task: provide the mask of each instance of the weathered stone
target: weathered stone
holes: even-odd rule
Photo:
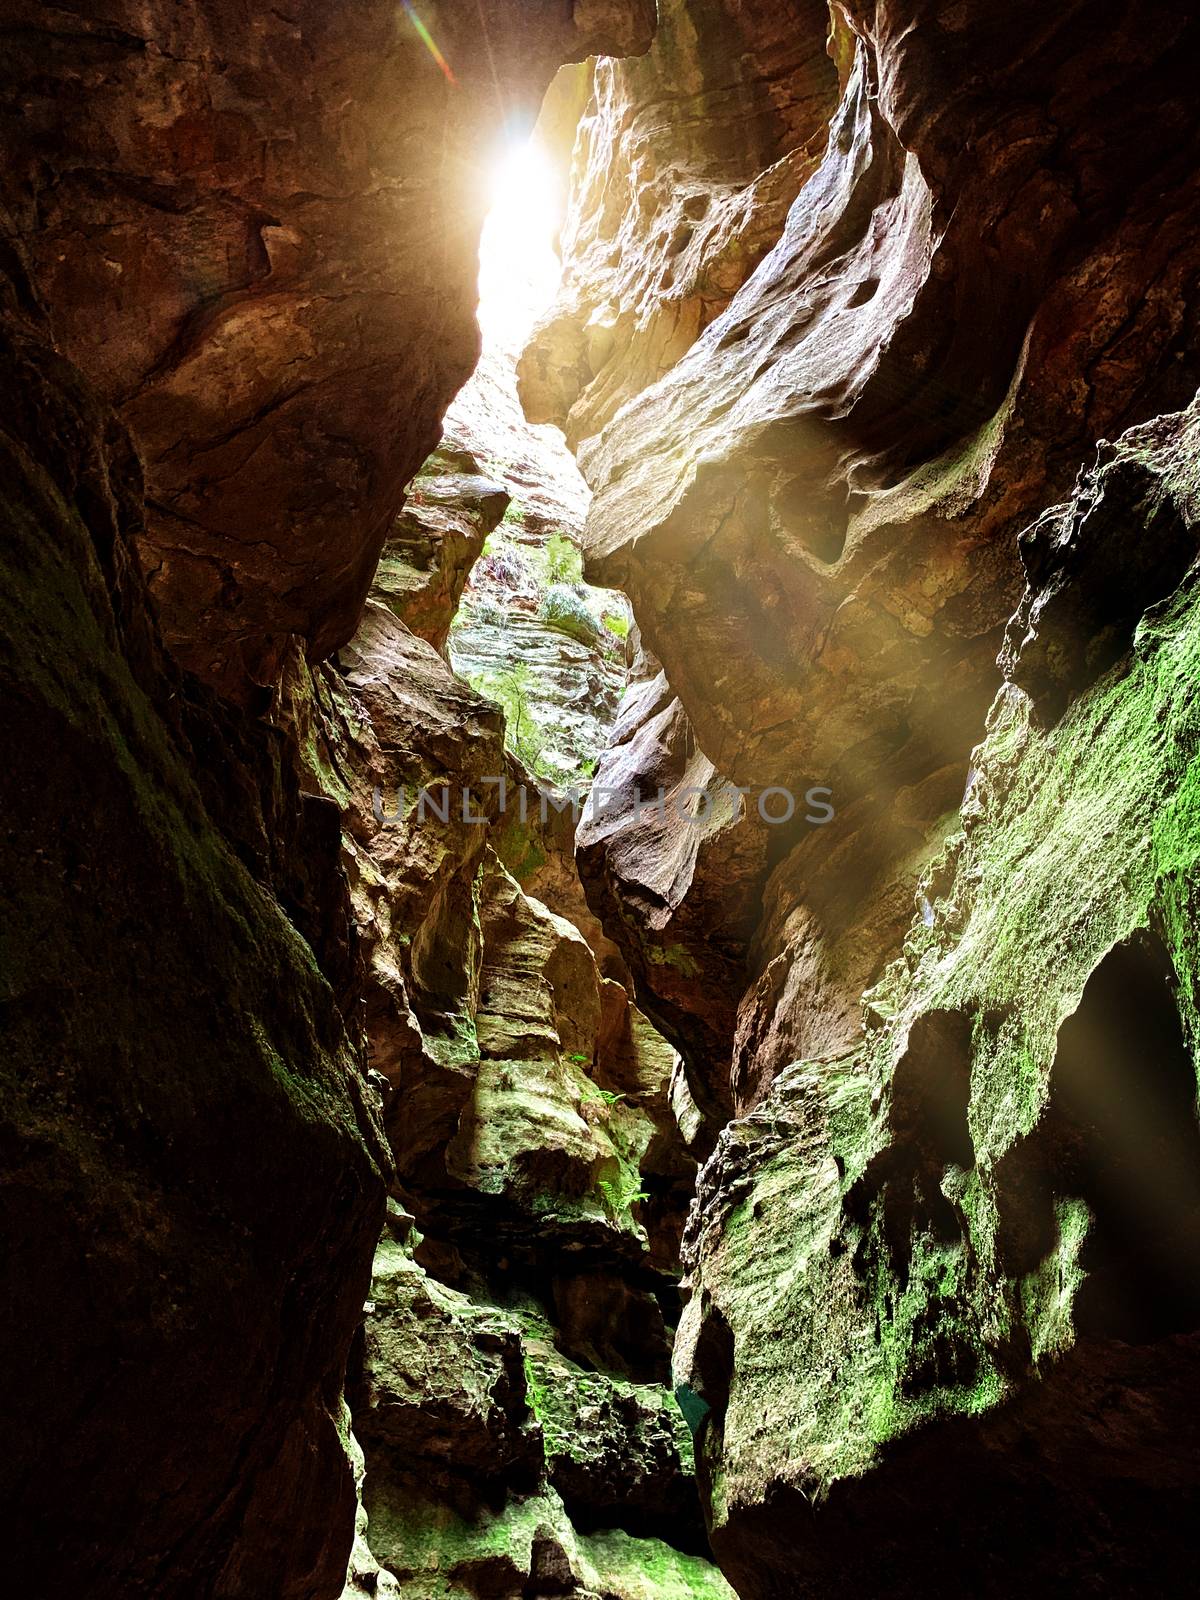
[[[170,645],[180,660],[233,694],[273,681],[292,633],[317,660],[349,638],[406,483],[436,444],[440,413],[479,355],[472,315],[484,192],[474,173],[506,114],[534,111],[557,66],[596,53],[646,49],[655,24],[652,0],[492,6],[482,28],[474,0],[443,0],[433,21],[445,72],[424,43],[409,8],[371,0],[347,16],[309,0],[284,11],[249,10],[217,0],[181,9],[116,0],[100,16],[50,22],[40,6],[9,5],[4,94],[9,201],[64,348],[123,415],[147,464],[148,512],[141,548]]]
[[[1075,384],[1081,352],[1060,340],[1063,325],[1075,326],[1103,272],[1111,313],[1092,322],[1092,361],[1126,331],[1124,310],[1175,283],[1186,256],[1144,251],[1137,206],[1147,165],[1130,162],[1088,91],[1090,49],[1116,72],[1122,47],[1107,31],[1067,63],[1062,33],[1025,53],[1019,31],[976,66],[980,89],[951,137],[946,118],[920,121],[932,85],[900,72],[929,29],[948,41],[938,75],[957,50],[973,50],[971,18],[951,37],[917,6],[909,30],[875,36],[865,23],[823,164],[792,209],[779,244],[718,320],[660,384],[635,399],[581,458],[595,493],[587,549],[596,575],[633,595],[640,625],[717,767],[739,781],[773,783],[783,772],[808,773],[853,793],[919,732],[934,753],[964,746],[984,704],[998,626],[1017,596],[1012,546],[998,536],[1060,488],[1099,427],[1152,404],[1154,373],[1170,389],[1191,336],[1181,318],[1139,324],[1142,359],[1104,394],[1105,423]],[[1183,20],[1156,38],[1159,65],[1145,123],[1156,177],[1179,158],[1181,127],[1191,127],[1171,67]],[[1005,123],[1015,89],[1030,97],[1051,80],[1068,129],[1068,160],[1084,191],[1050,175],[1035,155],[1049,131],[1031,111],[1023,161],[1009,159],[1016,131]],[[971,251],[992,227],[1010,241],[1003,291]],[[1182,228],[1195,196],[1184,183],[1166,230]],[[1086,245],[1093,270],[1077,266]],[[1148,18],[1129,24],[1142,39]],[[963,165],[963,140],[977,153]]]
[[[479,365],[448,413],[444,443],[466,445],[484,459],[512,498],[503,521],[488,541],[486,554],[474,566],[452,629],[450,658],[457,673],[506,709],[508,747],[535,777],[559,785],[586,784],[615,717],[626,681],[628,604],[623,596],[583,584],[579,543],[590,497],[577,467],[556,428],[532,426],[523,415],[517,395],[513,352],[492,332]]]
[[[576,832],[578,866],[593,908],[617,943],[635,979],[641,1003],[683,1053],[693,1094],[716,1132],[729,1112],[729,1065],[737,1003],[745,987],[745,954],[760,905],[761,885],[767,869],[767,828],[751,815],[696,744],[686,715],[661,672],[636,680],[625,702],[597,771],[593,802]]]
[[[11,1235],[5,1270],[7,1572],[16,1587],[56,1594],[246,1597],[269,1591],[296,1600],[337,1592],[352,1538],[354,1484],[335,1421],[348,1344],[360,1311],[389,1162],[358,1052],[310,945],[296,929],[347,923],[334,842],[307,831],[281,740],[242,724],[172,668],[160,646],[130,545],[140,517],[140,473],[126,433],[53,345],[10,249],[0,325],[5,536],[0,680],[12,753],[3,768],[5,918],[3,936],[5,1186]],[[242,758],[237,782],[197,784],[194,752],[228,747]],[[317,883],[335,896],[321,906],[305,896]]]
[[[730,1083],[735,1107],[740,1115],[755,1104],[781,1070],[793,1061],[840,1053],[858,1041],[861,1025],[861,994],[875,982],[900,945],[911,921],[914,886],[921,870],[956,823],[963,786],[963,771],[956,763],[898,791],[872,794],[842,808],[820,825],[806,828],[803,837],[775,868],[761,893],[761,918],[747,956],[749,985],[738,1004]]]
[[[601,1590],[573,1521],[589,1528],[615,1523],[640,1535],[657,1532],[701,1551],[706,1548],[692,1473],[690,1436],[668,1390],[581,1369],[554,1348],[555,1325],[526,1300],[499,1309],[439,1284],[414,1261],[411,1219],[400,1214],[396,1231],[408,1237],[385,1239],[377,1254],[358,1375],[350,1386],[357,1430],[367,1453],[361,1526],[372,1546],[357,1559],[369,1582],[372,1558],[383,1562],[379,1591],[428,1600],[429,1595],[540,1596],[594,1592],[641,1595],[637,1579],[646,1562],[693,1574],[703,1593],[722,1591],[712,1566],[643,1536],[609,1550],[605,1565],[610,1586]],[[627,1572],[636,1586],[620,1587]]]
[[[689,1545],[702,1554],[708,1549],[694,1483],[690,1432],[669,1390],[655,1385],[629,1383],[603,1373],[583,1371],[564,1358],[544,1339],[528,1338],[526,1344],[531,1403],[543,1433],[547,1477],[579,1526],[615,1525],[639,1534],[657,1533],[676,1546]]]
[[[472,359],[481,156],[504,120],[529,115],[558,60],[648,44],[649,0],[288,10],[107,4],[92,18],[14,3],[3,36],[4,232],[33,253],[33,280],[7,250],[0,330],[9,528],[0,666],[15,752],[4,780],[9,1187],[13,1195],[9,1575],[23,1593],[234,1600],[391,1594],[417,1600],[729,1600],[704,1551],[681,1415],[693,1429],[716,1548],[745,1599],[1070,1591],[1175,1594],[1191,1583],[1200,1265],[1200,1134],[1196,1122],[1196,411],[1166,417],[1196,390],[1197,19],[1156,0],[1118,7],[846,2],[833,15],[808,0],[664,0],[659,43],[643,63],[598,62],[557,87],[543,133],[560,158],[587,80],[562,298],[524,362],[530,408],[565,425],[598,494],[593,508],[559,441],[518,416],[507,365],[485,363],[400,523],[396,509]],[[628,587],[652,650],[598,776],[622,797],[599,821],[512,817],[488,778],[587,777],[637,646],[576,570],[579,542],[600,579]],[[466,593],[459,664],[495,676],[521,644],[544,670],[538,716],[566,730],[535,750],[437,654],[469,568],[508,494],[517,506]],[[831,790],[833,818],[816,830],[672,816],[668,797],[712,798],[727,782]],[[684,1203],[706,1156],[690,1224],[676,1410],[665,1389]],[[176,670],[160,646],[132,551],[139,546],[177,655],[244,706],[231,707]],[[1022,563],[1027,594],[1004,639],[1005,684],[970,769]],[[359,1339],[367,1255],[387,1183],[395,1195]],[[348,1349],[365,1479],[339,1398]],[[434,791],[416,816],[393,816],[402,783]],[[377,551],[393,534],[376,597],[359,616]]]
[[[825,54],[826,6],[806,1],[784,7],[762,0],[732,5],[660,0],[658,34],[649,52],[637,62],[599,61],[576,143],[572,201],[563,238],[565,274],[559,299],[520,361],[521,395],[532,421],[558,423],[573,444],[598,433],[625,401],[667,372],[731,298],[778,237],[787,209],[815,164],[836,98],[836,72]]]
[[[427,1482],[448,1475],[470,1480],[510,1482],[525,1488],[536,1480],[540,1466],[539,1441],[530,1426],[519,1330],[501,1315],[472,1305],[468,1298],[436,1282],[419,1267],[405,1247],[385,1237],[376,1253],[365,1332],[361,1382],[354,1395],[355,1430],[372,1454],[385,1448],[398,1454],[407,1469]]]
[[[1140,618],[1124,654],[1044,728],[1027,694],[1010,682],[995,701],[956,834],[927,872],[904,953],[867,997],[868,1034],[856,1053],[788,1067],[754,1113],[727,1129],[701,1179],[691,1247],[695,1289],[676,1354],[680,1379],[703,1404],[702,1469],[711,1493],[714,1547],[740,1592],[751,1599],[825,1593],[834,1580],[865,1595],[881,1580],[899,1594],[1006,1593],[1015,1570],[1037,1588],[1078,1586],[1099,1570],[1114,1593],[1175,1588],[1190,1562],[1184,1509],[1197,1495],[1190,1407],[1200,1310],[1200,1135],[1195,1115],[1197,833],[1194,824],[1198,617],[1193,573]],[[1196,409],[1134,429],[1106,452],[1056,521],[1073,528],[1096,506],[1127,507],[1107,536],[1136,543],[1151,524],[1165,555],[1185,546],[1200,521],[1200,412]],[[1062,575],[1039,562],[1036,582],[1105,636],[1091,574],[1065,542]],[[931,1535],[914,1508],[933,1496],[954,1556],[932,1575],[921,1558]],[[793,1519],[798,1505],[813,1506],[803,1547],[796,1546]],[[1127,596],[1114,593],[1112,618],[1127,629]],[[859,1547],[864,1516],[873,1530],[870,1553]],[[1130,479],[1154,492],[1126,497]]]
[[[662,957],[661,903],[644,892],[677,863],[673,844],[627,813],[587,844],[584,868],[594,899],[656,1018],[685,1053],[701,1106],[720,1123],[732,1054],[737,1105],[751,1105],[790,1055],[841,1048],[854,1038],[858,996],[894,951],[908,889],[956,798],[993,683],[992,661],[1020,582],[1013,532],[1064,492],[1097,437],[1190,399],[1199,375],[1195,321],[1185,309],[1197,191],[1190,172],[1197,132],[1179,67],[1193,23],[1150,3],[1076,41],[1070,9],[1049,32],[994,32],[984,8],[910,5],[897,13],[839,7],[831,45],[843,91],[823,157],[797,194],[772,250],[688,338],[642,363],[635,343],[600,339],[621,282],[660,261],[653,164],[610,189],[640,124],[601,75],[571,204],[579,233],[566,232],[568,300],[524,360],[525,392],[536,413],[567,419],[594,497],[586,535],[589,577],[626,589],[697,748],[722,776],[745,785],[829,788],[839,824],[815,839],[774,839],[767,867],[788,851],[755,938],[738,924],[743,888],[756,897],[766,874],[731,872],[730,928],[719,927],[720,876],[698,861],[674,921],[695,982],[650,968]],[[629,792],[654,793],[657,752],[638,748],[624,727],[607,762]],[[654,52],[642,63],[612,67],[613,85],[649,75],[683,26],[669,8]],[[1110,93],[1139,125],[1135,141],[1111,115]],[[1041,604],[1069,662],[1068,627]],[[1151,589],[1166,573],[1149,554],[1140,563]],[[803,84],[793,59],[773,83]],[[623,240],[611,262],[592,242]],[[734,957],[723,983],[715,951]]]
[[[588,1527],[612,1521],[705,1548],[694,1487],[660,1420],[682,1421],[665,1389],[640,1403],[638,1385],[580,1372],[568,1354],[652,1384],[668,1374],[670,1341],[658,1297],[676,1276],[682,1213],[696,1168],[676,1124],[671,1083],[676,1057],[613,979],[601,979],[595,955],[578,928],[527,894],[494,854],[489,840],[507,840],[514,859],[542,840],[560,859],[555,883],[567,872],[572,820],[533,817],[521,825],[515,795],[502,815],[497,787],[483,786],[490,767],[506,772],[497,718],[389,610],[371,601],[353,643],[317,672],[294,662],[281,715],[307,753],[311,781],[347,805],[344,847],[368,970],[367,1017],[374,1063],[392,1088],[386,1115],[404,1195],[430,1236],[417,1236],[412,1215],[396,1208],[378,1255],[359,1375],[352,1385],[355,1428],[368,1456],[351,1586],[374,1581],[374,1559],[405,1594],[429,1595],[415,1520],[476,1519],[483,1504],[492,1507],[493,1532],[455,1535],[459,1574],[446,1593],[541,1594],[580,1566],[571,1520],[558,1505],[552,1541],[526,1530],[526,1497],[550,1471],[527,1411],[520,1330],[531,1325],[507,1306],[516,1285],[537,1284],[544,1299],[535,1328],[560,1381],[609,1398],[589,1442],[563,1467],[573,1505]],[[623,1450],[646,1483],[618,1504],[616,1463]],[[417,782],[436,797],[449,784],[455,804],[443,815],[413,802]],[[410,783],[406,816],[394,815],[398,782]],[[467,813],[458,802],[465,786],[476,794]]]
[[[404,509],[398,514],[381,552],[371,588],[372,597],[389,607],[411,630],[442,652],[466,581],[488,534],[498,525],[511,500],[504,488],[482,475],[477,460],[467,451],[451,450],[444,440],[408,488]]]

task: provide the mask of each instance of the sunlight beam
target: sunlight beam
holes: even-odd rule
[[[488,171],[489,210],[480,242],[479,319],[485,342],[514,354],[524,344],[539,316],[550,306],[561,279],[561,264],[554,245],[560,210],[559,179],[539,140],[535,137],[505,140],[497,149]]]

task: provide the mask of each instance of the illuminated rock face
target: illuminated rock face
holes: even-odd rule
[[[853,1042],[860,995],[897,947],[918,871],[958,808],[972,745],[992,694],[1003,627],[1021,592],[1016,535],[1069,487],[1101,437],[1190,400],[1200,374],[1186,286],[1194,273],[1196,124],[1181,74],[1193,23],[1161,6],[1144,5],[1095,29],[1075,7],[1049,27],[997,29],[985,7],[838,8],[831,46],[842,88],[821,151],[806,139],[803,188],[755,269],[649,371],[630,350],[567,369],[570,338],[600,343],[616,293],[596,239],[625,238],[620,273],[660,263],[660,194],[644,164],[628,196],[596,175],[622,171],[639,118],[620,96],[686,44],[687,25],[667,7],[651,54],[600,79],[577,160],[564,299],[522,364],[529,403],[566,419],[594,497],[587,530],[588,573],[631,594],[643,639],[663,666],[696,747],[724,778],[744,784],[829,785],[838,817],[817,839],[808,834],[763,866],[693,876],[693,903],[764,896],[765,913],[748,944],[749,995],[732,999],[721,1038],[697,1042],[704,1077],[732,1078],[735,1103],[749,1107],[786,1061]],[[632,889],[620,937],[652,994],[654,934]],[[789,57],[771,91],[798,106],[815,82],[812,63]],[[679,942],[697,973],[736,915],[724,931],[712,916]],[[611,829],[589,878],[619,886],[626,840]]]
[[[529,344],[521,361],[522,397],[531,420],[556,422],[574,446],[598,432],[629,397],[662,377],[725,306],[777,239],[788,208],[821,155],[828,117],[837,101],[837,73],[824,48],[829,14],[824,4],[744,0],[737,4],[660,0],[657,40],[638,61],[600,61],[577,137],[573,202],[563,234],[564,280],[560,298]]]
[[[171,649],[191,669],[235,696],[274,681],[290,635],[299,635],[314,660],[349,638],[405,485],[437,443],[441,413],[479,355],[473,313],[487,155],[510,117],[533,116],[556,67],[595,53],[645,49],[654,28],[653,0],[488,5],[483,28],[476,0],[441,0],[431,17],[445,72],[413,23],[414,7],[383,0],[354,6],[353,15],[315,0],[276,10],[209,1],[186,8],[115,2],[99,16],[50,25],[39,5],[10,5],[5,64],[7,199],[63,346],[128,424],[147,467],[147,514],[140,547]]]
[[[1194,314],[1197,118],[1185,82],[1197,24],[1163,5],[997,16],[989,7],[839,6],[831,45],[842,90],[823,149],[755,271],[652,364],[607,312],[615,267],[590,249],[595,216],[657,266],[659,197],[648,177],[627,205],[594,181],[623,160],[633,116],[601,78],[577,170],[566,296],[523,362],[528,403],[565,420],[594,496],[586,537],[591,575],[626,589],[664,680],[628,711],[602,764],[644,794],[677,751],[742,785],[831,785],[835,820],[739,865],[692,850],[679,876],[677,838],[628,812],[581,841],[589,895],[693,1070],[738,1110],[701,1175],[688,1244],[691,1297],[676,1346],[676,1375],[700,1424],[698,1459],[718,1558],[741,1595],[1006,1592],[1014,1562],[1034,1586],[1078,1585],[1102,1569],[1116,1594],[1178,1585],[1187,1566],[1182,1509],[1196,1492],[1187,1395],[1195,1385],[1194,964],[1186,917],[1193,867],[1190,565],[1195,553],[1196,391],[1200,362]],[[663,969],[664,927],[684,930],[674,952],[706,999],[670,1014],[685,985]],[[612,81],[647,72],[683,25],[668,7],[653,54]],[[1135,1107],[1149,1162],[1132,1157],[1116,1106]],[[718,957],[744,963],[730,1003],[715,1001]],[[1141,1045],[1119,1021],[1126,1009],[1148,1016]],[[986,1529],[1006,1505],[1004,1554]]]
[[[707,1550],[687,1428],[668,1385],[682,1224],[695,1181],[695,1113],[674,1052],[632,1002],[619,957],[588,912],[571,862],[572,819],[545,810],[534,782],[505,754],[503,718],[381,603],[371,600],[352,642],[318,671],[291,661],[278,715],[305,755],[304,783],[341,806],[353,913],[365,966],[365,1022],[402,1199],[376,1258],[362,1347],[351,1358],[347,1397],[363,1458],[362,1515],[347,1595],[361,1594],[368,1579],[406,1597],[522,1592],[553,1552],[562,1582],[585,1594],[603,1572],[606,1594],[649,1600],[659,1573],[668,1595],[727,1595]],[[446,807],[442,816],[416,799],[418,788]],[[502,804],[494,774],[509,784]],[[528,784],[524,821],[518,789]]]

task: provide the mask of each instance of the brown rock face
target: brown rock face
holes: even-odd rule
[[[486,152],[511,117],[532,116],[556,67],[593,53],[645,49],[655,24],[653,0],[489,5],[483,16],[473,0],[444,0],[432,20],[445,71],[419,36],[409,7],[372,0],[348,12],[309,0],[283,11],[247,9],[213,0],[183,8],[115,2],[57,23],[39,5],[8,5],[1,93],[9,201],[63,346],[126,420],[147,464],[147,524],[139,542],[170,645],[181,661],[231,694],[273,681],[292,633],[316,659],[349,638],[405,484],[436,444],[441,411],[478,356],[473,310]]]
[[[47,1596],[324,1600],[340,1591],[355,1526],[355,1486],[339,1400],[392,1170],[376,1093],[365,1076],[360,952],[339,857],[339,814],[321,783],[301,793],[335,722],[330,690],[257,723],[182,673],[160,643],[140,559],[175,657],[236,699],[348,638],[406,481],[435,441],[440,413],[473,361],[479,154],[508,115],[533,107],[560,60],[649,41],[652,5],[549,5],[441,6],[436,41],[451,65],[444,75],[402,6],[243,8],[110,3],[83,15],[14,2],[1,22],[0,119],[4,134],[0,448],[4,455],[3,702],[15,759],[3,771],[5,1186],[13,1235],[4,1264],[8,1578]],[[430,741],[454,746],[482,703],[451,685]],[[362,739],[373,757],[399,720],[385,715]],[[411,892],[414,924],[437,868],[428,864]],[[369,993],[378,1012],[391,996],[381,981]]]
[[[750,1600],[1031,1592],[1183,1593],[1191,1576],[1200,1333],[1200,19],[1165,0],[664,0],[653,51],[560,82],[545,122],[560,155],[584,86],[561,300],[523,361],[530,415],[562,424],[595,493],[585,535],[591,575],[632,595],[647,651],[596,778],[610,797],[577,832],[571,818],[513,814],[525,778],[496,705],[453,676],[446,632],[472,562],[510,493],[537,532],[576,532],[574,482],[564,500],[519,440],[509,392],[480,386],[481,414],[508,438],[429,461],[444,411],[479,352],[473,320],[483,172],[495,137],[531,118],[557,65],[649,51],[652,0],[104,1],[77,12],[9,0],[0,23],[0,696],[7,1577],[45,1600]],[[834,816],[818,829],[756,821],[754,790],[831,791]],[[556,547],[564,638],[575,567]]]
[[[738,1002],[745,985],[744,963],[767,867],[767,827],[738,817],[744,808],[697,745],[687,717],[655,663],[645,661],[643,678],[633,684],[597,772],[592,805],[576,833],[577,861],[590,902],[621,949],[644,1003],[685,1054],[690,1085],[714,1135],[729,1115],[730,1046]]]
[[[1196,360],[1182,296],[1197,194],[1192,173],[1196,132],[1180,65],[1190,54],[1192,22],[1149,4],[1130,11],[1122,29],[994,29],[989,8],[960,8],[950,30],[933,7],[853,16],[855,61],[822,164],[792,209],[782,239],[732,304],[658,386],[636,398],[581,456],[595,495],[587,534],[593,570],[633,595],[640,625],[718,768],[743,782],[811,775],[855,795],[920,740],[923,766],[965,750],[984,706],[999,626],[1017,598],[1014,531],[1070,481],[1082,452],[1106,429],[1158,410]],[[971,96],[955,95],[970,60]]]
[[[530,420],[557,422],[574,444],[598,432],[624,401],[668,371],[726,304],[777,239],[788,208],[819,157],[828,118],[836,103],[836,71],[824,52],[829,11],[819,0],[739,0],[731,5],[720,0],[660,0],[658,30],[653,48],[639,61],[598,61],[576,145],[572,205],[563,234],[564,282],[559,301],[521,359],[521,392]]]
[[[787,220],[763,210],[756,269],[671,343],[653,343],[674,287],[649,296],[644,317],[621,319],[619,285],[660,265],[658,169],[631,156],[642,123],[614,86],[643,83],[686,33],[687,22],[668,7],[651,55],[599,74],[576,168],[564,303],[523,361],[526,403],[567,423],[594,495],[586,536],[589,576],[626,589],[701,755],[724,777],[744,784],[830,787],[838,823],[770,856],[775,875],[755,938],[738,931],[740,898],[766,877],[736,873],[729,930],[713,910],[730,880],[698,860],[674,923],[701,912],[694,937],[680,940],[696,973],[715,974],[703,946],[732,955],[731,985],[698,981],[684,1029],[716,1004],[715,1035],[677,1041],[721,1076],[732,1052],[736,1103],[749,1106],[789,1058],[848,1046],[857,1034],[858,997],[894,952],[923,852],[957,802],[990,691],[1003,624],[1019,593],[1016,532],[1063,492],[1099,436],[1189,399],[1200,373],[1193,313],[1196,124],[1181,64],[1196,47],[1193,21],[1150,3],[1097,18],[1079,8],[999,29],[986,7],[838,8],[831,45],[843,87],[822,159],[799,172]],[[648,998],[660,989],[645,887],[673,874],[674,846],[626,817],[588,841],[585,874]],[[833,97],[811,99],[812,68],[800,45],[763,33],[772,94],[814,114]],[[657,754],[649,718],[640,748],[628,722],[606,764],[631,789],[654,792]],[[798,152],[800,123],[774,125]],[[628,176],[628,190],[598,178],[608,170]],[[670,193],[687,193],[681,164]]]
[[[366,967],[365,1016],[403,1201],[378,1252],[362,1344],[352,1361],[348,1395],[365,1462],[359,1533],[346,1594],[399,1593],[411,1597],[521,1593],[552,1552],[572,1593],[593,1569],[592,1529],[625,1529],[609,1591],[623,1600],[641,1600],[640,1562],[683,1564],[678,1597],[726,1591],[706,1552],[687,1429],[666,1384],[681,1231],[696,1172],[687,1091],[676,1083],[678,1056],[601,967],[583,932],[525,890],[535,882],[581,922],[611,969],[622,970],[570,877],[570,815],[541,817],[539,791],[504,755],[501,713],[452,676],[445,660],[374,599],[350,644],[317,669],[292,659],[278,716],[305,752],[307,782],[344,807],[344,853]],[[502,773],[511,785],[504,798],[486,780]]]
[[[444,439],[408,490],[405,507],[397,517],[382,550],[372,584],[372,595],[391,609],[414,633],[442,652],[465,584],[486,538],[502,518],[511,498],[501,485],[486,477],[470,450],[452,448]]]
[[[140,520],[140,473],[126,433],[48,341],[20,271],[6,282],[0,345],[4,518],[0,678],[11,757],[3,765],[3,1140],[8,1242],[3,1260],[7,1559],[10,1583],[50,1595],[319,1598],[336,1592],[352,1536],[354,1484],[335,1422],[349,1339],[359,1318],[390,1165],[355,1031],[347,1031],[333,993],[350,979],[348,906],[325,806],[299,797],[291,752],[272,730],[249,728],[171,667],[156,637],[131,545]],[[237,781],[197,780],[198,760],[219,751]]]

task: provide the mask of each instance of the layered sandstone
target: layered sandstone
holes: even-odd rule
[[[1148,4],[1099,25],[1073,10],[1050,25],[993,29],[984,10],[837,8],[832,45],[844,83],[823,156],[796,199],[771,250],[721,313],[653,383],[631,357],[622,390],[593,410],[582,385],[571,425],[594,498],[587,531],[589,573],[630,593],[644,639],[662,664],[696,747],[723,777],[747,785],[830,786],[839,822],[779,865],[749,956],[752,994],[709,1058],[732,1054],[739,1103],[750,1104],[788,1058],[853,1040],[860,989],[879,975],[901,929],[909,886],[963,788],[968,750],[985,711],[1003,625],[1019,594],[1016,532],[1066,489],[1099,437],[1189,399],[1199,374],[1186,288],[1191,279],[1196,129],[1184,76],[1192,23],[1166,8]],[[565,324],[584,336],[608,281],[585,241],[585,221],[604,201],[653,260],[658,195],[650,179],[628,199],[597,183],[601,160],[576,167],[577,256],[568,259]],[[619,169],[629,134],[600,81],[585,125]],[[637,834],[609,831],[599,875],[619,885]],[[654,950],[635,888],[625,902],[626,940]],[[542,333],[526,359],[526,394],[540,407],[531,374],[555,342]],[[614,75],[645,73],[674,37],[670,10],[652,55]],[[737,895],[759,893],[754,874],[735,877]],[[697,906],[729,880],[692,888]],[[654,777],[650,722],[644,787]]]
[[[564,275],[560,296],[525,350],[520,367],[522,397],[531,421],[558,423],[573,446],[599,431],[625,401],[668,371],[723,308],[775,242],[789,207],[820,155],[836,96],[837,74],[824,49],[829,15],[824,3],[747,0],[733,5],[661,0],[655,43],[639,61],[598,61],[574,146],[571,201],[563,232]]]
[[[844,1584],[850,1593],[1004,1591],[1000,1547],[986,1532],[998,1502],[1014,1510],[1004,1552],[1045,1587],[1111,1569],[1114,1593],[1182,1582],[1181,1507],[1193,1493],[1183,1398],[1194,1379],[1192,1124],[1190,946],[1169,885],[1189,871],[1186,573],[1192,559],[1194,418],[1162,416],[1192,399],[1200,373],[1194,316],[1197,123],[1186,82],[1196,24],[1168,7],[1023,9],[998,24],[988,7],[836,7],[832,46],[842,90],[823,153],[753,274],[671,348],[607,340],[612,264],[590,250],[587,218],[608,207],[608,237],[644,241],[640,267],[659,261],[653,174],[626,196],[595,177],[629,149],[628,120],[599,77],[577,170],[567,297],[523,364],[527,403],[565,422],[594,495],[586,537],[590,575],[626,589],[664,679],[628,710],[602,763],[637,798],[690,763],[741,785],[833,788],[834,823],[709,871],[702,841],[648,825],[637,804],[581,840],[588,891],[658,1016],[665,927],[686,929],[662,1015],[697,1082],[710,1070],[742,1116],[722,1135],[701,1179],[691,1223],[692,1294],[675,1352],[719,1559],[741,1594],[783,1599]],[[1164,1169],[1155,1211],[1112,1190],[1157,1186],[1120,1138],[1122,1104]],[[1139,1067],[1122,1008],[1143,1008],[1159,1068]],[[977,756],[1002,645],[1009,679]],[[1138,1265],[1130,1206],[1162,1240]],[[1089,1048],[1103,1078],[1100,1106],[1084,1100]],[[920,1552],[954,1550],[941,1590]],[[1136,1577],[1144,1526],[1155,1543],[1152,1580]],[[1029,1523],[1045,1496],[1058,1550]],[[682,27],[668,8],[656,52]]]
[[[346,1595],[378,1590],[421,1599],[529,1592],[599,1593],[617,1600],[725,1592],[708,1555],[686,1426],[668,1386],[683,1217],[695,1180],[693,1108],[675,1053],[630,1000],[627,975],[587,909],[571,862],[572,818],[547,804],[531,777],[506,754],[503,713],[452,674],[445,660],[393,612],[371,599],[352,642],[318,670],[292,659],[277,715],[303,753],[306,783],[342,809],[343,853],[366,971],[364,999],[372,1075],[385,1100],[385,1124],[398,1169],[392,1222],[379,1251],[347,1394],[361,1458],[362,1512]],[[577,921],[534,898],[535,884]]]

